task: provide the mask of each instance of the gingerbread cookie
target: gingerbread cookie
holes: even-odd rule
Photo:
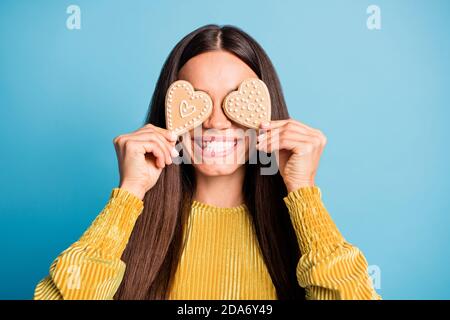
[[[165,104],[166,110],[166,128],[173,131],[175,134],[179,135],[189,131],[190,130],[199,125],[209,117],[212,112],[213,103],[210,97],[207,93],[200,91],[195,91],[193,87],[189,82],[182,80],[178,80],[171,84],[166,94]]]
[[[262,121],[270,121],[271,117],[271,104],[269,91],[265,83],[259,79],[255,78],[250,78],[242,82],[237,90],[227,95],[223,103],[223,109],[225,114],[232,120],[244,126],[257,129]]]

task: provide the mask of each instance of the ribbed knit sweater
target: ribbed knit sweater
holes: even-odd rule
[[[168,295],[169,299],[277,299],[276,291],[263,259],[248,208],[245,204],[231,208],[222,208],[193,201],[188,219],[188,226],[183,234],[185,245]],[[143,201],[124,189],[114,188],[111,193],[109,201],[81,238],[58,256],[50,266],[49,275],[39,282],[35,290],[34,299],[112,299],[122,281],[126,266],[120,258],[125,248],[136,221],[143,209]],[[359,249],[346,241],[338,230],[322,202],[320,189],[316,187],[305,187],[289,193],[284,199],[289,212],[302,254],[297,266],[296,274],[299,285],[306,288],[306,299],[381,299],[372,286],[367,271],[368,266],[365,257]]]

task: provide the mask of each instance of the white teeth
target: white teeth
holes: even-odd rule
[[[232,149],[237,145],[237,141],[235,140],[228,140],[224,141],[222,140],[218,140],[194,139],[195,143],[204,151],[208,152],[209,153],[216,153],[220,154],[221,153],[225,153]]]
[[[207,151],[209,151],[220,152],[225,151],[234,147],[235,143],[234,141],[203,141],[203,145],[202,148]]]
[[[203,144],[203,149],[205,149],[207,151],[221,152],[232,148],[234,147],[234,141],[204,141]]]

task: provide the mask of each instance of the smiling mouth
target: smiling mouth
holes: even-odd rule
[[[224,157],[234,152],[238,143],[241,139],[236,138],[232,137],[218,136],[203,136],[205,137],[192,139],[196,148],[200,151],[203,157]]]

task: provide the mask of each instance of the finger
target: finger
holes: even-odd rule
[[[166,141],[165,143],[163,138],[162,140],[157,133],[149,133],[143,134],[136,134],[131,138],[127,140],[134,141],[142,143],[140,144],[147,142],[152,142],[154,143],[160,148],[163,153],[164,157],[164,161],[167,165],[172,163],[171,152],[171,148],[172,148]]]
[[[264,121],[260,123],[260,128],[264,129],[265,130],[273,129],[279,127],[280,127],[288,122],[291,119],[284,119],[282,120],[276,120],[268,121]]]
[[[155,126],[151,124],[148,124],[144,126],[136,131],[144,131],[157,132],[164,136],[167,140],[172,142],[176,142],[178,137],[177,136],[173,131],[163,128]]]
[[[157,167],[161,168],[161,169],[165,167],[165,156],[159,146],[154,142],[146,142],[142,144],[142,146],[146,153],[152,154],[155,158],[155,163]]]
[[[142,142],[144,141],[134,140],[129,139],[124,142],[124,155],[126,158],[127,154],[141,154],[145,156],[147,152],[151,152],[155,157],[157,159],[156,163],[158,167],[165,166],[165,157],[160,147],[153,141],[148,141]],[[150,143],[151,147],[152,148],[148,148]]]
[[[322,133],[321,132],[321,131],[315,128],[309,126],[301,122],[297,121],[296,121],[298,124],[299,125],[307,130],[308,130],[317,135]]]
[[[294,140],[286,139],[282,141],[274,141],[267,143],[269,144],[259,146],[258,149],[259,150],[269,153],[280,150],[289,150],[293,152],[298,153],[306,154],[312,152],[313,147],[311,143],[307,142],[300,142],[296,140]]]
[[[271,139],[275,138],[286,139],[284,138],[292,139],[300,141],[305,141],[314,140],[317,138],[308,132],[303,129],[296,127],[292,127],[292,129],[288,129],[285,125],[285,127],[273,129],[261,134],[257,138],[257,143],[264,144],[271,140]]]
[[[172,159],[171,155],[172,151],[171,150],[171,146],[169,146],[162,140],[164,140],[161,136],[157,134],[153,134],[152,139],[151,141],[155,142],[163,153],[165,158],[165,164],[169,165],[170,164],[172,163]]]
[[[273,130],[273,129],[286,127],[291,130],[297,129],[301,131],[306,134],[315,135],[319,134],[321,132],[318,130],[310,127],[296,120],[289,118],[290,119],[276,120],[261,123],[261,128],[264,130]]]
[[[309,136],[313,138],[317,138],[317,135],[306,129],[298,125],[296,125],[289,123],[287,123],[283,126],[268,130],[262,133],[257,137],[257,141],[262,142],[268,139],[273,136],[289,137],[292,135],[300,134],[301,135],[305,135]]]
[[[158,133],[154,132],[142,132],[133,136],[133,139],[137,139],[145,141],[148,140],[157,140],[165,150],[164,150],[168,155],[169,160],[170,160],[167,164],[173,163],[172,162],[172,157],[175,157],[179,155],[179,154],[175,147],[175,144],[167,141],[167,140]]]
[[[319,145],[321,144],[321,140],[317,137],[313,135],[307,134],[305,134],[301,132],[293,130],[283,130],[274,134],[270,134],[266,136],[259,140],[257,141],[261,143],[266,143],[272,141],[276,139],[282,141],[286,139],[291,140],[302,142],[307,142],[311,143],[315,145]]]
[[[268,130],[270,131],[266,131],[258,135],[256,139],[257,143],[257,144],[262,143],[267,143],[268,140],[270,140],[272,135],[277,134],[279,133],[276,131]]]
[[[314,145],[319,143],[318,138],[293,131],[283,131],[280,135],[270,135],[258,141],[257,146],[265,148],[263,147],[271,146],[271,148],[275,150],[275,146],[280,146],[280,149],[283,149],[284,144],[282,143],[285,141],[292,141],[300,143],[308,143]],[[287,148],[291,144],[286,144]]]
[[[299,122],[291,119],[286,119],[284,120],[277,120],[265,123],[263,126],[265,130],[268,130],[281,129],[285,127],[287,127],[290,129],[297,127],[298,128],[303,128],[304,131],[307,128],[302,127]]]

